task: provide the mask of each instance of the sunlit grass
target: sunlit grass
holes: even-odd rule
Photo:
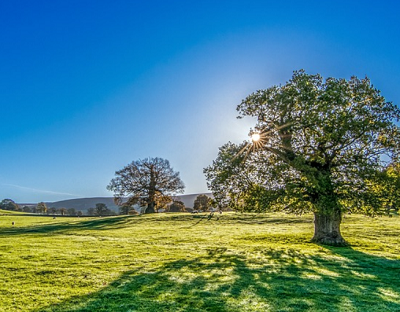
[[[23,215],[30,214],[28,213],[17,211],[4,210],[0,209],[0,215]]]
[[[309,243],[313,229],[312,219],[310,215],[300,217],[282,214],[238,214],[230,213],[207,218],[202,216],[186,214],[161,214],[127,217],[91,218],[70,218],[32,217],[12,215],[0,216],[0,311],[376,311],[400,311],[400,235],[399,218],[369,218],[357,215],[345,216],[342,233],[352,247],[332,248]]]

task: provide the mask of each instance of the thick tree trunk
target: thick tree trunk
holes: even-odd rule
[[[346,241],[343,238],[340,231],[340,226],[342,218],[340,210],[337,210],[329,214],[325,214],[316,212],[314,214],[314,227],[315,225],[314,237],[312,238],[312,242],[328,245],[338,246],[342,246],[347,245]]]

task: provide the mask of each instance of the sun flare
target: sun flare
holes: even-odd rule
[[[257,142],[259,141],[261,137],[259,133],[253,133],[251,136],[251,138],[253,142]]]

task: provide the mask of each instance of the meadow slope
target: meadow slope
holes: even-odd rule
[[[63,312],[72,311],[294,311],[400,311],[400,218],[370,218],[356,215],[346,216],[343,225],[343,235],[351,243],[351,247],[332,248],[309,243],[313,230],[312,215],[296,216],[281,214],[241,214],[229,213],[208,218],[204,215],[176,214],[162,214],[100,218],[60,218],[7,215],[0,216],[0,311]]]

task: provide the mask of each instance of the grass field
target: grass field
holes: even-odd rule
[[[346,216],[342,227],[344,235],[352,247],[333,248],[309,243],[313,230],[312,216],[308,215],[300,217],[282,214],[238,214],[230,213],[208,219],[204,216],[185,214],[161,214],[125,217],[91,218],[59,218],[10,215],[0,215],[0,311],[212,311],[400,311],[400,221],[398,217],[373,219],[361,216]]]

